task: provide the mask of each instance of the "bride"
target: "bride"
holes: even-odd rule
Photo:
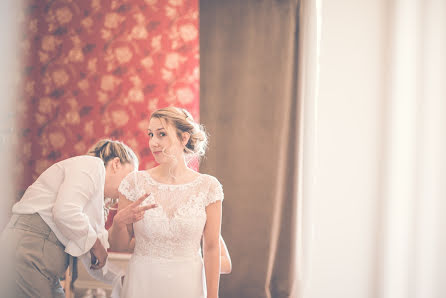
[[[188,168],[185,159],[186,154],[195,154],[203,157],[206,148],[207,138],[203,128],[193,120],[189,112],[183,109],[171,107],[155,111],[151,116],[148,129],[149,147],[159,165],[151,169],[130,173],[122,182],[119,188],[120,194],[118,212],[146,193],[148,197],[143,204],[154,204],[158,206],[136,216],[134,224],[126,224],[115,220],[110,231],[110,244],[113,250],[126,251],[132,238],[135,237],[135,248],[127,269],[121,297],[154,297],[158,298],[169,297],[197,298],[202,297],[214,298],[218,297],[220,269],[220,234],[223,192],[221,184],[215,177],[198,173]],[[203,258],[200,245],[203,239]]]

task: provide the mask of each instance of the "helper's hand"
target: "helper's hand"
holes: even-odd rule
[[[106,250],[98,238],[95,243],[91,249],[90,248],[91,260],[91,269],[99,269],[103,267],[105,265],[108,255]]]
[[[120,210],[119,209],[118,213],[114,216],[113,221],[120,225],[127,224],[131,224],[140,220],[144,217],[145,211],[154,208],[158,206],[157,204],[151,204],[143,206],[140,206],[142,203],[150,194],[145,194],[139,198],[139,199]]]

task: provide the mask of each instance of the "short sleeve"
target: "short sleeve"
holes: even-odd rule
[[[140,172],[131,172],[123,179],[118,189],[119,192],[123,195],[129,200],[131,201],[135,201],[143,195],[144,195],[145,191],[144,192],[143,182],[141,178]]]
[[[218,201],[223,201],[224,197],[223,189],[222,186],[218,180],[214,177],[210,176],[211,177],[210,182],[209,191],[205,201],[205,206],[207,206],[212,203],[214,203]]]

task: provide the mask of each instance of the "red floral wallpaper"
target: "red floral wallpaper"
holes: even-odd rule
[[[23,93],[17,105],[21,126],[21,144],[18,148],[19,163],[16,172],[22,192],[41,173],[54,162],[76,155],[85,154],[88,148],[100,138],[107,137],[122,140],[135,150],[141,159],[140,168],[149,168],[155,164],[147,145],[146,130],[150,113],[158,108],[173,105],[187,108],[198,120],[199,106],[199,61],[198,0],[37,0],[27,2],[23,17],[24,32],[21,45],[24,56],[23,72],[25,79],[23,83]]]

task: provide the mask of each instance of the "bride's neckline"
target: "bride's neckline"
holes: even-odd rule
[[[178,184],[174,184],[164,183],[157,180],[148,172],[150,171],[144,170],[146,171],[142,171],[156,184],[166,186],[185,186],[193,184],[200,179],[203,175],[204,174],[198,173],[198,175],[194,179],[188,182]]]

